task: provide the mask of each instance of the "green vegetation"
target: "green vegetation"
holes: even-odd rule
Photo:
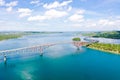
[[[87,45],[87,47],[95,49],[104,51],[109,52],[116,53],[120,54],[120,44],[111,44],[99,43],[95,43]]]
[[[71,39],[74,41],[80,41],[82,40],[78,37]]]
[[[116,39],[120,39],[120,31],[113,31],[109,32],[95,32],[84,34],[82,35],[86,36],[97,37],[109,38]]]
[[[16,38],[22,37],[22,34],[0,34],[0,41],[3,40],[11,39]]]

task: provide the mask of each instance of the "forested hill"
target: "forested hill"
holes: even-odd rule
[[[120,31],[113,31],[109,32],[97,32],[84,34],[82,35],[86,36],[97,37],[109,38],[116,39],[120,39]]]

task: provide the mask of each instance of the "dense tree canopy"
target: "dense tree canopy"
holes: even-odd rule
[[[71,39],[74,41],[80,41],[82,40],[78,37]]]
[[[97,32],[84,34],[83,35],[87,36],[98,37],[109,38],[116,39],[120,39],[120,31],[113,31],[109,32]]]

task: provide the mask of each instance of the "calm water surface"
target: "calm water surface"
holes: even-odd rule
[[[46,50],[45,51],[43,56],[42,57],[38,54],[40,53],[25,54],[21,53],[19,54],[13,53],[13,55],[8,55],[7,58],[8,58],[6,63],[4,63],[2,58],[1,56],[0,63],[0,80],[120,80],[120,56],[104,52],[86,48],[87,47],[81,47],[81,50],[79,51],[71,44],[65,44],[61,45],[56,45],[51,47]],[[12,49],[17,48],[35,45],[38,44],[48,43],[51,42],[70,41],[73,36],[72,34],[60,33],[56,33],[58,34],[47,34],[35,35],[25,36],[21,38],[17,39],[14,39],[3,41],[0,42],[0,50]]]

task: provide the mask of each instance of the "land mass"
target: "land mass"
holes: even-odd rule
[[[88,44],[87,47],[90,48],[99,50],[107,52],[115,53],[116,54],[120,54],[120,44],[112,44],[98,43],[91,43],[93,44]]]
[[[20,34],[0,34],[0,41],[5,40],[16,38],[22,37],[24,35]]]
[[[98,37],[107,38],[116,39],[120,39],[120,31],[105,31],[103,32],[96,32],[86,33],[82,34],[85,36],[94,37]]]
[[[0,32],[0,41],[5,40],[16,38],[22,37],[22,36],[27,35],[31,35],[35,34],[33,35],[38,34],[50,34],[59,33],[63,33],[61,32],[44,32],[30,31],[24,31],[26,32],[22,31],[24,32],[17,31],[19,32],[15,31],[8,32],[10,31],[6,32]]]

